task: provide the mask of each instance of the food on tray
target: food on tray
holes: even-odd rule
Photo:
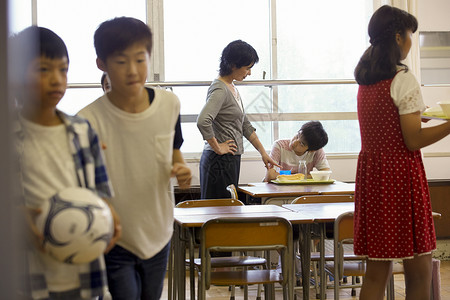
[[[449,119],[450,117],[447,117],[445,113],[443,111],[440,106],[436,106],[438,107],[432,107],[425,110],[422,115],[424,117],[428,117],[442,119]]]
[[[296,173],[298,174],[286,175],[278,175],[277,178],[278,181],[296,181],[303,180],[305,175],[301,173]]]

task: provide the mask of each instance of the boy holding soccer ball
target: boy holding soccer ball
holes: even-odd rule
[[[65,93],[69,61],[67,49],[62,39],[49,29],[31,26],[11,38],[12,51],[14,63],[13,75],[14,95],[19,111],[17,123],[15,130],[20,169],[20,175],[27,215],[35,239],[40,246],[35,247],[31,244],[27,253],[31,299],[95,299],[106,291],[106,280],[104,263],[102,255],[90,263],[80,264],[71,264],[58,261],[45,252],[43,245],[44,237],[37,229],[33,219],[40,213],[39,207],[60,191],[70,187],[80,187],[90,189],[104,199],[112,197],[112,189],[104,166],[101,147],[96,134],[87,121],[78,117],[69,116],[55,108]],[[115,223],[115,232],[110,247],[120,235],[120,226],[118,217],[110,206]]]
[[[175,176],[181,189],[190,187],[191,172],[184,161],[180,148],[183,141],[180,123],[180,104],[177,96],[169,91],[145,87],[152,45],[152,34],[149,27],[141,21],[133,18],[121,17],[103,22],[95,32],[94,43],[97,55],[97,66],[109,76],[111,90],[81,111],[80,115],[87,118],[97,131],[102,142],[106,146],[105,154],[107,165],[116,194],[111,200],[121,217],[123,230],[122,238],[117,244],[105,257],[110,293],[114,299],[160,299],[162,291],[173,228],[173,212],[174,202],[170,179]]]

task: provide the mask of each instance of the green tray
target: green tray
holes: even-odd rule
[[[443,110],[432,110],[428,111],[425,111],[422,115],[422,117],[433,119],[449,120],[450,118],[445,115],[442,111]]]
[[[333,179],[322,181],[316,181],[312,179],[307,179],[306,181],[304,180],[295,180],[285,181],[271,180],[272,183],[283,185],[289,185],[293,184],[300,185],[304,185],[323,184],[331,184],[335,182],[335,180]]]

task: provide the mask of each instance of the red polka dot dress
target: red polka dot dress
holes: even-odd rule
[[[366,86],[360,85],[358,93],[358,115],[360,126],[362,148],[358,160],[356,179],[355,202],[355,227],[354,252],[359,255],[366,255],[371,259],[385,260],[411,258],[415,254],[429,253],[436,248],[436,241],[429,193],[427,181],[420,151],[411,151],[407,149],[402,136],[399,111],[391,96],[391,86],[393,79]]]

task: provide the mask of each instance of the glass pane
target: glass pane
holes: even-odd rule
[[[272,126],[272,122],[252,121],[252,125],[256,128],[256,133],[258,137],[265,149],[270,150],[273,142]],[[255,152],[256,150],[250,142],[244,138],[244,151],[248,153],[249,152]]]
[[[99,83],[102,73],[96,66],[96,56],[93,41],[94,32],[103,21],[120,16],[127,16],[136,18],[145,22],[146,18],[146,1],[140,0],[130,0],[126,1],[118,0],[98,0],[94,1],[86,0],[71,1],[51,0],[37,0],[37,15],[38,25],[49,28],[59,35],[65,42],[69,52],[70,64],[68,76],[69,83]]]
[[[207,92],[208,86],[202,86],[198,87],[175,87],[171,90],[178,96],[181,104],[180,110],[182,114],[199,114],[204,105],[206,101]]]
[[[184,81],[213,80],[218,74],[221,53],[224,47],[230,42],[237,39],[241,39],[247,42],[255,48],[260,59],[259,63],[252,68],[252,75],[249,80],[262,79],[263,70],[270,74],[270,26],[269,1],[253,0],[229,0],[225,1],[219,0],[194,0],[190,1],[164,0],[165,81]]]
[[[359,124],[357,120],[337,120],[328,121],[330,120],[320,121],[328,135],[329,140],[327,145],[324,147],[325,153],[356,153],[360,151],[361,145],[360,139]],[[291,139],[298,131],[305,122],[291,121],[279,122],[279,129],[280,139]],[[271,146],[269,148],[265,148],[270,150]]]
[[[198,153],[203,151],[204,144],[205,142],[202,137],[195,123],[182,123],[182,130],[184,142],[180,150],[184,153]],[[252,124],[256,129],[259,138],[265,149],[270,149],[272,144],[272,122],[252,122]],[[244,137],[244,151],[249,152],[256,151],[254,147]]]
[[[288,112],[292,113],[303,112],[356,112],[356,101],[358,86],[355,84],[339,84],[337,85],[306,85],[284,86],[279,86],[279,112],[284,113]]]
[[[99,97],[103,95],[104,91],[100,88],[75,88],[71,89],[67,89],[65,94],[63,98],[57,106],[58,109],[70,115],[75,115],[80,110],[95,100]]]
[[[184,140],[183,144],[180,150],[184,153],[199,153],[203,151],[205,141],[203,139],[197,127],[196,123],[183,123],[181,124],[182,130],[182,132]]]
[[[243,102],[246,113],[270,113],[272,106],[270,96],[270,89],[266,87],[256,86],[237,86]],[[199,114],[206,102],[207,93],[208,87],[204,86],[200,87],[175,87],[171,90],[179,97],[181,104],[181,114]]]
[[[9,30],[13,33],[17,33],[27,27],[32,25],[32,5],[31,1],[27,0],[15,0],[8,2],[9,6],[9,14],[8,12],[9,18]]]
[[[261,86],[237,86],[242,99],[245,109],[246,114],[255,113],[270,113],[272,110],[272,106],[270,94],[271,90],[269,88]]]
[[[283,0],[277,2],[277,44],[279,56],[277,57],[278,65],[278,79],[316,79],[345,78],[350,79],[354,78],[353,71],[363,52],[368,46],[367,25],[373,10],[373,0],[352,0],[342,1],[328,0],[320,1],[298,0]]]

